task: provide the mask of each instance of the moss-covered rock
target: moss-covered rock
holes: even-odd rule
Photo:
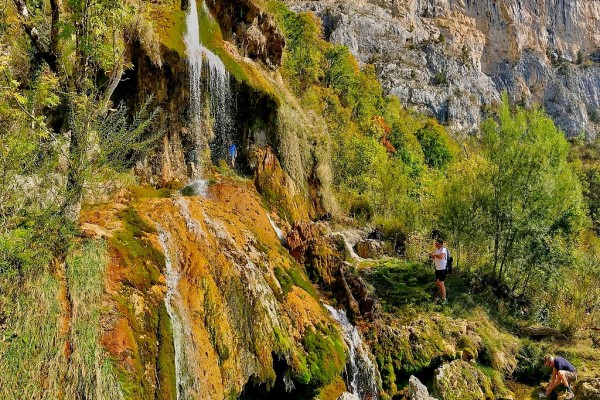
[[[576,386],[576,393],[575,400],[596,400],[600,399],[600,379],[593,379],[582,382]]]
[[[434,395],[441,400],[484,400],[495,399],[492,388],[492,383],[488,377],[481,371],[471,364],[461,360],[457,360],[443,365],[435,371],[434,376],[433,385]]]

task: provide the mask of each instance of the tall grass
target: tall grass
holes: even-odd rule
[[[103,351],[100,344],[101,326],[102,300],[104,289],[104,274],[107,264],[107,248],[105,242],[91,241],[85,243],[67,259],[67,276],[72,310],[70,339],[73,350],[71,355],[65,391],[66,398],[105,399],[118,399],[122,398],[117,382],[111,372],[112,368],[110,360],[103,357]]]
[[[60,283],[49,267],[39,268],[37,272],[21,278],[19,282],[0,276],[0,399],[58,399],[122,399],[119,387],[113,375],[110,360],[103,360],[103,352],[100,344],[102,301],[104,290],[104,274],[107,263],[107,249],[105,243],[97,241],[88,241],[81,244],[75,244],[66,262],[67,280],[71,304],[70,329],[68,336],[72,351],[67,359],[65,351],[65,337],[60,332],[62,309],[58,297]]]

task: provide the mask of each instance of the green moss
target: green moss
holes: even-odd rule
[[[280,284],[285,295],[287,295],[291,289],[294,285],[302,289],[309,294],[312,298],[318,299],[318,295],[314,287],[306,277],[305,273],[299,268],[295,268],[293,267],[285,271],[282,267],[276,266],[274,270],[275,275]]]
[[[156,228],[150,225],[141,218],[137,212],[133,207],[128,207],[128,208],[118,213],[118,217],[124,222],[129,225],[130,229],[134,237],[141,237],[145,233],[157,233]]]
[[[299,353],[297,355],[299,361],[299,365],[294,370],[292,374],[293,378],[300,383],[307,385],[311,382],[312,376],[309,369],[307,359],[303,354]]]
[[[399,260],[386,260],[374,265],[372,270],[365,277],[375,288],[375,295],[379,298],[383,305],[385,310],[392,312],[407,305],[418,304],[430,304],[432,299],[433,277],[433,272],[431,267],[423,264],[406,262]]]
[[[144,221],[137,213],[134,208],[129,207],[118,214],[125,227],[110,239],[110,244],[121,256],[130,269],[127,274],[126,278],[131,285],[141,290],[146,290],[160,279],[160,271],[165,264],[164,255],[151,244],[145,237],[145,233],[155,233],[156,229]]]
[[[318,295],[314,287],[306,277],[306,275],[303,271],[298,268],[292,268],[287,271],[294,284],[299,287],[305,291],[314,298],[318,300]]]
[[[480,366],[480,365],[476,367],[485,374],[489,378],[491,385],[485,388],[486,390],[486,396],[489,398],[511,398],[512,393],[507,387],[504,381],[502,374],[498,371],[490,367]]]
[[[302,340],[303,346],[306,352],[306,364],[310,373],[310,377],[309,384],[315,387],[322,387],[332,382],[336,377],[340,375],[345,366],[346,356],[342,340],[338,333],[325,327],[319,326],[316,331],[307,331]]]
[[[172,327],[164,302],[160,306],[159,311],[158,338],[158,355],[157,360],[158,386],[156,400],[166,400],[175,399],[177,390],[176,386],[175,363]]]
[[[150,18],[159,37],[161,44],[170,49],[176,51],[181,57],[185,56],[186,52],[185,43],[182,41],[186,31],[186,12],[181,9],[181,2],[176,0],[170,0],[167,2],[149,2],[148,5],[150,9]]]
[[[517,359],[519,360],[514,375],[519,381],[534,383],[546,378],[549,370],[544,364],[544,357],[548,350],[548,346],[545,344],[536,342],[529,340],[522,340]]]
[[[274,269],[274,271],[275,275],[285,295],[287,295],[291,289],[293,282],[291,278],[289,276],[281,267],[277,266]]]
[[[151,186],[146,185],[144,186],[133,186],[129,188],[130,191],[135,198],[167,198],[171,196],[171,190],[167,188],[163,188],[157,189]]]

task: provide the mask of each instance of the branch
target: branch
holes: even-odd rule
[[[111,97],[119,83],[120,83],[124,68],[123,66],[124,52],[121,55],[120,59],[117,63],[116,68],[114,69],[110,79],[110,83],[107,88],[104,94],[101,105],[100,112],[101,113],[105,112],[108,107]]]
[[[36,27],[33,26],[30,20],[30,15],[24,0],[13,0],[19,14],[23,28],[29,37],[33,45],[54,73],[58,73],[58,64],[56,54],[45,48],[40,39],[39,32]],[[53,26],[54,24],[54,8],[53,10]],[[55,0],[52,1],[54,4]]]
[[[50,43],[50,47],[49,52],[57,58],[58,50],[59,26],[60,18],[60,12],[61,0],[50,0],[51,10],[51,24]]]

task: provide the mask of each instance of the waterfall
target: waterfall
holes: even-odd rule
[[[282,243],[284,243],[286,239],[283,233],[280,228],[278,228],[270,216],[270,215],[267,214],[268,219],[276,234],[279,239]]]
[[[234,104],[230,84],[230,77],[221,58],[202,45],[196,0],[191,0],[189,13],[186,18],[187,29],[184,38],[187,51],[189,67],[190,103],[190,112],[191,128],[196,140],[194,152],[196,155],[203,154],[201,142],[203,119],[203,86],[202,77],[203,71],[207,74],[205,78],[206,90],[209,96],[209,104],[214,136],[211,142],[211,151],[214,159],[227,159],[229,145],[233,140],[233,130],[234,126],[233,111]],[[202,5],[202,15],[210,16],[209,12],[203,0]],[[197,163],[198,159],[191,162]]]
[[[328,305],[324,304],[335,320],[340,324],[344,338],[349,351],[346,369],[346,374],[347,384],[352,394],[360,400],[367,400],[376,399],[378,395],[378,387],[377,383],[378,377],[378,371],[369,357],[369,352],[368,348],[362,341],[361,337],[357,328],[350,323],[344,310],[337,310]]]
[[[180,276],[178,272],[173,267],[168,246],[169,238],[169,234],[163,230],[161,226],[157,224],[157,229],[159,233],[159,240],[165,256],[165,264],[166,270],[165,275],[167,290],[165,297],[165,303],[166,309],[171,321],[173,338],[176,382],[177,400],[192,399],[198,388],[198,383],[192,372],[193,368],[190,364],[189,359],[189,353],[184,344],[193,342],[189,328],[183,306],[181,296],[178,289]]]

